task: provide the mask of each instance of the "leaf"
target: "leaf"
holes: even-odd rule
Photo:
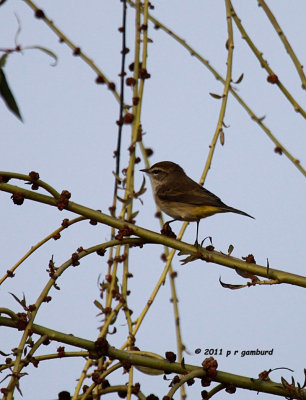
[[[243,72],[238,79],[236,79],[238,80],[233,83],[238,84],[243,80],[244,74]]]
[[[143,179],[142,184],[138,192],[134,192],[133,195],[134,198],[137,198],[145,192],[146,192],[147,189],[146,189],[145,185],[146,181],[144,176]],[[141,202],[142,203],[141,199],[139,199]]]
[[[2,97],[6,105],[13,114],[22,121],[22,119],[18,106],[10,89],[4,73],[2,68],[0,68],[0,97]]]
[[[199,257],[197,256],[191,255],[185,258],[186,259],[181,260],[181,264],[184,265],[190,262],[197,260]]]
[[[146,190],[145,186],[146,182],[145,176],[143,176],[143,179],[141,187],[138,193],[144,193]]]
[[[290,384],[284,379],[286,378],[281,377],[281,379],[282,385],[285,389],[290,390]]]
[[[6,53],[2,55],[0,59],[0,68],[3,68],[5,66],[7,58],[9,54],[10,53]]]
[[[234,248],[235,247],[231,244],[230,243],[228,250],[228,255],[231,255],[232,251],[233,253]]]
[[[222,129],[220,132],[220,142],[222,146],[223,146],[225,142],[225,137],[224,132]]]
[[[13,375],[11,374],[9,374],[5,376],[0,382],[1,383],[9,377]]]
[[[304,372],[305,378],[303,386],[302,385],[303,388],[306,387],[306,370],[304,367]]]
[[[259,278],[255,275],[243,270],[239,269],[240,268],[235,268],[236,273],[241,276],[245,278],[249,279],[253,282],[251,283],[254,284],[258,282],[260,282]]]
[[[220,276],[219,281],[222,287],[227,288],[233,290],[234,290],[246,287],[248,285],[238,285],[228,284],[221,281],[221,277]]]
[[[139,211],[135,211],[135,212],[131,214],[131,219],[136,219],[134,218],[138,215]]]
[[[21,47],[18,44],[18,38],[21,32],[21,22],[17,14],[15,12],[15,18],[16,16],[18,26],[15,36],[15,41],[16,49]]]
[[[150,367],[146,367],[138,365],[139,366],[135,366],[136,369],[148,375],[162,375],[163,373],[163,371],[158,369],[155,369]],[[131,353],[141,356],[164,361],[165,359],[161,356],[158,354],[153,353],[149,352],[141,351],[131,351]]]
[[[181,250],[178,252],[178,256],[183,255],[189,254],[187,251]]]
[[[252,115],[251,118],[256,121],[261,122],[267,117],[265,115],[261,117],[257,117],[254,115]]]
[[[204,238],[201,243],[201,247],[203,247],[203,245],[206,239],[208,239],[209,240],[211,245],[213,245],[212,237],[210,236],[208,236]]]
[[[21,301],[17,296],[10,292],[9,292],[19,304],[23,307],[25,311],[28,311],[26,304],[26,302],[24,294],[23,293],[23,297]]]
[[[101,303],[97,300],[94,300],[94,304],[97,308],[103,312],[104,312],[104,308]]]
[[[44,47],[38,46],[29,46],[31,47],[26,47],[26,49],[36,49],[41,51],[45,53],[51,57],[52,59],[53,57],[54,62],[49,65],[53,66],[56,66],[57,64],[58,58],[56,54],[50,50]]]
[[[213,93],[209,92],[211,93],[209,93],[213,98],[220,99],[224,97],[224,95],[220,95]]]
[[[117,195],[117,198],[120,202],[128,204],[131,200],[132,199],[124,199],[121,197]]]
[[[22,392],[20,388],[20,383],[18,382],[17,381],[16,388],[20,394],[22,396],[23,396]],[[19,376],[22,377],[28,375],[28,373],[19,373]]]
[[[236,273],[244,278],[248,278],[249,277],[248,272],[245,271],[238,268],[235,268]]]

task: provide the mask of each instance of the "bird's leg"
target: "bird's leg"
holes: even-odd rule
[[[198,238],[199,224],[200,220],[195,221],[197,222],[196,237],[196,239],[194,245],[196,247],[200,247],[198,242]]]
[[[162,234],[166,236],[176,238],[176,236],[172,230],[170,226],[170,223],[174,222],[175,220],[176,222],[176,219],[172,219],[174,220],[171,220],[165,223],[162,228],[161,233]]]

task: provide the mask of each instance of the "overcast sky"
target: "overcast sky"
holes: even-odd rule
[[[41,20],[35,19],[32,11],[23,1],[9,0],[0,9],[0,48],[12,48],[17,27],[16,12],[22,27],[18,40],[21,47],[37,45],[51,49],[58,57],[58,65],[53,67],[51,58],[36,49],[9,56],[4,70],[23,117],[23,124],[0,101],[1,170],[23,173],[38,171],[41,178],[60,190],[70,190],[73,201],[107,213],[112,202],[114,159],[117,137],[118,104],[110,91],[103,85],[95,85],[95,73],[60,41]],[[252,253],[258,264],[265,265],[268,259],[271,267],[305,276],[306,216],[306,194],[305,177],[285,156],[274,153],[275,145],[230,95],[225,120],[225,146],[218,143],[205,187],[219,196],[227,204],[253,215],[255,220],[234,214],[217,215],[200,222],[200,237],[212,236],[215,249],[226,253],[230,243],[234,246],[233,256],[241,257]],[[263,369],[287,367],[295,371],[274,371],[271,380],[280,381],[280,376],[303,383],[306,351],[305,326],[305,290],[289,285],[261,286],[232,291],[220,287],[219,278],[228,283],[246,283],[233,270],[199,261],[181,267],[180,256],[174,256],[173,267],[178,273],[177,284],[183,341],[189,353],[184,355],[186,363],[201,365],[205,349],[223,349],[223,354],[217,358],[220,370],[256,378]],[[203,65],[163,31],[155,29],[149,24],[149,37],[154,41],[149,46],[148,69],[152,79],[146,80],[142,119],[145,146],[155,150],[150,162],[169,160],[179,163],[194,180],[201,176],[217,121],[221,102],[211,97],[209,92],[222,94],[224,88]],[[121,24],[121,5],[119,1],[63,2],[43,0],[38,4],[63,32],[76,44],[119,86],[121,37],[118,28]],[[237,87],[238,93],[259,117],[265,116],[264,122],[287,149],[306,167],[306,135],[305,122],[275,85],[266,82],[267,73],[259,64],[234,25],[234,43],[233,81],[244,72],[244,79]],[[92,256],[83,259],[79,267],[68,269],[59,280],[60,291],[51,290],[52,302],[42,307],[36,318],[36,323],[92,340],[96,338],[100,321],[93,301],[99,298],[98,281],[107,272],[107,258]],[[225,77],[227,52],[225,45],[227,37],[224,1],[178,1],[156,1],[152,14],[185,40]],[[48,279],[46,269],[53,254],[56,265],[63,264],[79,246],[88,247],[110,239],[110,228],[102,225],[93,226],[84,221],[63,232],[61,240],[49,242],[27,260],[16,272],[15,278],[5,281],[0,290],[0,306],[22,311],[9,292],[21,297],[24,292],[29,304],[34,303]],[[2,248],[0,259],[1,276],[35,244],[58,227],[63,218],[73,218],[72,214],[28,201],[21,207],[14,206],[8,194],[0,193]],[[280,40],[256,1],[234,1],[236,11],[257,46],[294,98],[305,108],[305,96],[299,77]],[[55,399],[60,390],[73,391],[85,360],[63,359],[41,363],[38,369],[30,367],[21,382],[24,399],[41,400]],[[143,350],[159,353],[176,349],[176,342],[170,288],[167,280],[150,310],[137,336],[136,345]],[[149,245],[140,250],[132,249],[130,265],[134,278],[129,281],[131,293],[129,300],[136,319],[149,297],[164,267],[159,255],[164,251],[160,246]],[[301,62],[305,64],[305,34],[306,4],[304,0],[288,1],[268,2]],[[148,190],[142,198],[145,204],[135,201],[138,225],[160,232],[150,185],[147,180]],[[142,391],[147,395],[153,392],[161,398],[167,393],[169,383],[160,377],[147,377],[135,371],[135,381],[143,382]],[[2,326],[0,350],[7,353],[20,342],[21,333]],[[127,65],[133,61],[134,10],[128,8],[128,48]],[[127,331],[124,318],[120,316],[117,334],[108,339],[119,348],[126,339]],[[122,153],[122,169],[127,165],[130,128],[126,127],[123,134]],[[257,349],[273,351],[273,355],[241,357],[241,351]],[[196,224],[190,224],[183,240],[194,243]],[[143,161],[135,167],[136,190],[142,182]],[[189,398],[199,398],[202,389],[198,382],[188,390]],[[112,384],[125,383],[129,377],[118,374],[110,380]],[[257,393],[237,391],[246,400],[257,398]],[[55,352],[59,344],[53,343],[37,353]],[[176,222],[171,226],[177,234],[182,223]],[[132,95],[128,87],[126,93],[128,103]],[[260,394],[261,399],[272,399],[270,395]],[[226,358],[226,350],[233,352]]]

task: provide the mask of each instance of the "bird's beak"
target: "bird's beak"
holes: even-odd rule
[[[147,173],[149,173],[149,169],[141,169],[140,171]]]

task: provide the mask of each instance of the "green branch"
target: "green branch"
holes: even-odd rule
[[[117,359],[121,361],[126,361],[134,365],[162,370],[167,373],[174,373],[181,374],[192,373],[193,376],[201,378],[206,376],[206,372],[199,366],[187,364],[183,365],[179,363],[172,363],[166,360],[159,359],[136,354],[138,352],[133,352],[123,351],[111,346],[107,345],[103,354],[113,359]],[[229,373],[218,370],[217,374],[213,381],[225,384],[231,384],[238,387],[254,391],[267,393],[290,398],[303,398],[306,394],[306,390],[301,388],[298,394],[298,388],[296,388],[296,393],[287,389],[281,384],[270,380],[266,381],[249,377],[242,376]],[[33,324],[32,328],[34,333],[41,335],[47,335],[50,340],[52,340],[88,350],[93,358],[102,356],[97,353],[95,342],[53,330],[37,324]],[[18,322],[9,318],[0,316],[0,326],[5,326],[18,329]]]
[[[200,259],[234,269],[238,269],[255,275],[264,277],[278,281],[280,283],[285,283],[303,287],[306,287],[306,277],[282,271],[251,263],[214,251],[209,251],[203,248],[198,248],[189,244],[157,233],[132,224],[73,202],[69,201],[66,210],[98,222],[118,229],[122,228],[122,232],[127,231],[128,235],[133,235],[143,238],[146,242],[160,244],[179,250],[183,254],[187,254],[193,257],[193,259]],[[52,197],[28,190],[10,184],[0,183],[0,191],[11,193],[16,193],[21,194],[24,198],[57,207],[57,201]]]
[[[25,3],[34,10],[36,18],[42,19],[53,32],[57,35],[60,40],[60,42],[64,42],[67,46],[71,48],[73,52],[73,55],[78,56],[97,74],[97,78],[96,83],[106,83],[108,88],[113,94],[117,101],[120,102],[120,97],[118,93],[115,88],[115,84],[109,80],[99,67],[95,64],[93,60],[89,57],[76,45],[55,25],[53,21],[46,16],[43,10],[38,7],[35,3],[30,0],[24,0]],[[123,106],[126,108],[126,105]]]
[[[241,22],[241,20],[237,15],[232,5],[231,4],[232,16],[236,25],[240,32],[243,39],[245,40],[252,51],[257,58],[262,68],[266,70],[270,76],[276,76],[275,72],[272,69],[269,65],[267,61],[263,58],[262,54],[256,46],[245,30]],[[295,111],[299,113],[306,119],[306,112],[298,103],[289,92],[279,79],[277,78],[275,83],[288,100],[293,106]]]
[[[292,48],[283,31],[273,14],[264,0],[258,0],[258,6],[263,8],[263,9],[280,38],[287,52],[292,60],[299,75],[302,83],[302,88],[306,90],[306,77],[303,70],[303,66],[301,64]]]
[[[255,121],[258,125],[266,134],[274,144],[276,148],[281,149],[282,153],[294,164],[305,177],[306,175],[306,171],[300,163],[300,161],[289,152],[285,147],[275,136],[267,126],[263,123],[263,119],[256,115],[252,110],[246,103],[238,94],[232,86],[230,86],[230,92],[238,102],[246,111],[249,115],[253,121]],[[194,57],[204,65],[214,76],[217,80],[225,84],[225,80],[219,72],[212,66],[208,60],[203,57],[181,37],[175,33],[161,22],[149,14],[148,18],[154,25],[158,27],[165,32],[182,46]],[[135,3],[131,0],[126,1],[133,7],[135,7]]]

